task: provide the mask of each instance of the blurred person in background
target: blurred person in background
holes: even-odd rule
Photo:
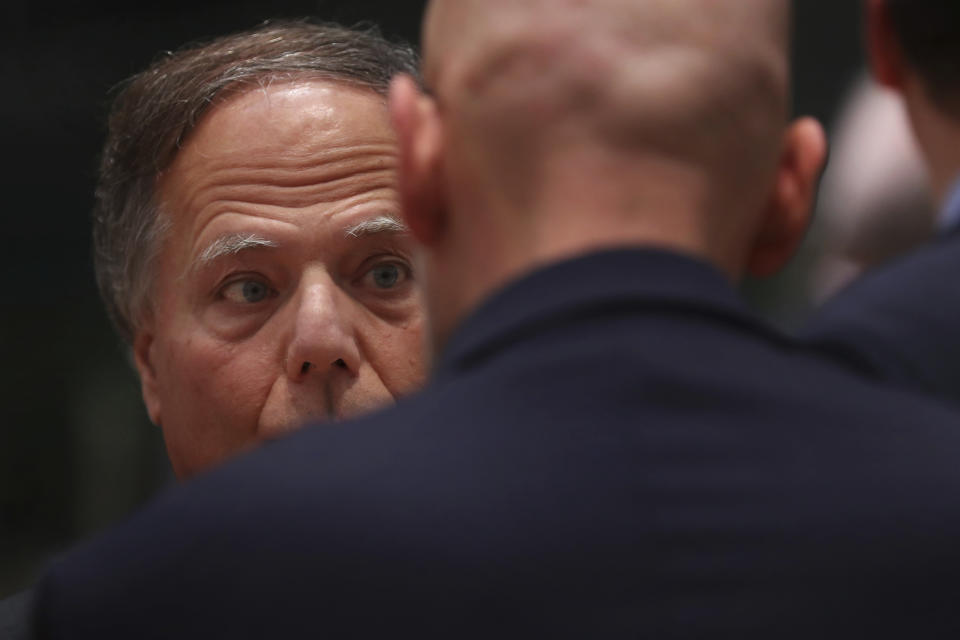
[[[747,272],[771,273],[785,262],[803,234],[826,149],[821,128],[810,119],[788,120],[788,3],[777,0],[433,0],[424,29],[426,94],[408,77],[394,81],[390,107],[399,136],[403,215],[423,248],[424,287],[432,341],[440,357],[429,387],[396,407],[336,429],[305,429],[177,487],[131,521],[63,561],[43,582],[37,618],[42,638],[399,636],[425,638],[691,637],[792,638],[898,635],[929,637],[960,624],[956,601],[960,429],[960,414],[917,393],[892,391],[852,373],[766,325],[739,300],[733,285]]]
[[[824,247],[812,269],[810,296],[819,305],[864,272],[917,247],[934,234],[936,212],[932,204],[923,160],[911,131],[904,105],[897,95],[879,85],[868,74],[857,77],[844,101],[837,121],[831,133],[830,160],[823,177],[817,211]]]
[[[870,0],[865,3],[869,57],[874,76],[880,84],[896,92],[902,100],[923,159],[937,212],[934,239],[915,251],[875,269],[837,295],[818,311],[806,332],[822,347],[876,377],[924,390],[955,402],[960,401],[960,342],[955,339],[960,310],[955,303],[958,288],[953,275],[960,272],[960,3],[937,0]]]
[[[149,417],[161,428],[175,475],[187,478],[263,440],[279,436],[309,421],[339,420],[381,407],[419,386],[424,376],[421,303],[411,261],[411,240],[400,220],[396,183],[395,139],[387,117],[386,94],[390,78],[397,72],[415,73],[417,57],[408,46],[390,43],[375,32],[304,22],[278,22],[168,54],[126,82],[113,104],[97,189],[94,220],[95,262],[98,284],[113,322],[132,351]]]

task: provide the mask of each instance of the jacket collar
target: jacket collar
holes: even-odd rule
[[[619,249],[589,254],[539,268],[513,281],[481,303],[452,334],[438,361],[437,374],[468,368],[478,360],[535,331],[547,321],[605,310],[648,308],[652,310],[673,309],[688,309],[696,313],[718,315],[772,333],[749,309],[722,273],[712,266],[700,260],[664,250],[650,249]]]

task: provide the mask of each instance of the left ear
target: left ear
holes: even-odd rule
[[[150,420],[157,426],[162,426],[162,406],[160,386],[155,366],[155,345],[153,331],[153,319],[144,322],[145,327],[138,329],[132,345],[134,364],[140,377],[142,395]]]
[[[747,266],[750,276],[765,277],[777,272],[792,256],[803,239],[810,220],[822,171],[825,165],[827,154],[827,142],[825,133],[819,122],[812,118],[800,118],[789,125],[785,133],[772,194],[766,206],[761,224]]]
[[[446,224],[442,163],[443,141],[440,115],[434,99],[422,92],[413,78],[405,75],[398,75],[391,83],[389,101],[390,116],[398,141],[399,173],[399,188],[404,219],[412,234],[422,245],[430,247],[439,241]]]

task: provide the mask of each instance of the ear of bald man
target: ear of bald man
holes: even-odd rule
[[[790,259],[803,239],[809,225],[819,183],[827,156],[827,140],[822,126],[814,118],[804,117],[793,121],[785,132],[771,193],[747,263],[747,272],[756,277],[770,276],[782,268]]]

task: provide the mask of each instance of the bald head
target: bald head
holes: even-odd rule
[[[595,48],[605,39],[618,46],[621,54],[650,53],[661,47],[688,47],[726,56],[740,52],[766,57],[785,56],[789,27],[789,3],[784,0],[526,0],[430,0],[424,26],[425,68],[431,81],[444,70],[464,64],[478,64],[477,58],[498,56],[502,46],[515,47],[515,40],[526,44],[548,41],[560,35],[570,38],[565,44],[571,51],[583,51],[585,43]]]
[[[425,80],[448,106],[483,128],[485,140],[492,140],[498,123],[506,123],[505,136],[515,145],[519,131],[555,139],[556,130],[574,122],[576,131],[611,144],[651,149],[723,167],[730,167],[731,151],[749,167],[769,165],[778,143],[778,132],[786,121],[788,97],[788,2],[784,0],[475,0],[433,0],[425,24]]]
[[[789,0],[431,0],[424,26],[424,79],[430,95],[421,95],[410,80],[395,83],[390,107],[400,135],[402,188],[409,225],[428,248],[431,314],[440,334],[484,294],[530,268],[581,253],[614,247],[655,247],[700,256],[736,279],[747,270],[760,274],[776,270],[789,257],[802,234],[825,151],[822,129],[814,122],[787,123]]]

